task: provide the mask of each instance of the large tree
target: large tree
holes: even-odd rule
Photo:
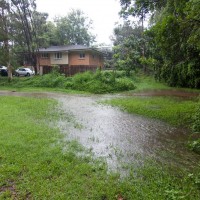
[[[44,43],[44,39],[42,39],[44,32],[44,25],[46,24],[46,20],[48,15],[44,13],[38,13],[36,10],[36,5],[35,0],[1,0],[0,9],[1,7],[1,15],[4,16],[1,20],[1,29],[3,29],[6,34],[6,40],[3,40],[4,46],[7,44],[7,51],[5,47],[4,52],[7,56],[6,57],[8,67],[10,62],[17,59],[12,59],[15,54],[20,52],[20,58],[22,55],[26,55],[26,59],[30,65],[34,66],[36,72],[36,53],[41,43]]]
[[[173,86],[192,87],[200,88],[200,68],[199,70],[200,62],[200,27],[200,0],[163,0],[159,1],[155,0],[120,0],[122,6],[122,10],[121,14],[125,16],[136,16],[142,18],[147,14],[151,14],[153,23],[147,33],[151,37],[151,41],[149,41],[149,46],[151,47],[153,54],[152,53],[153,58],[157,60],[157,67],[155,67],[155,71],[157,78],[161,79]]]
[[[113,41],[114,45],[114,56],[113,56],[115,63],[115,67],[119,69],[123,69],[126,71],[127,75],[129,75],[131,70],[133,70],[140,66],[141,66],[140,61],[140,57],[142,57],[142,50],[144,42],[143,31],[141,26],[133,25],[127,22],[123,23],[125,24],[121,24],[116,27],[115,26],[114,33]]]
[[[76,44],[91,45],[95,40],[95,36],[91,34],[90,29],[91,31],[92,25],[92,21],[86,17],[82,11],[80,10],[73,10],[66,16],[55,19],[55,21],[57,28],[57,34],[59,39],[59,43],[60,45],[69,44]]]

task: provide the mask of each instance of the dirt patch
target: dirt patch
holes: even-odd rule
[[[15,183],[11,181],[8,181],[7,185],[1,186],[0,189],[0,194],[4,193],[9,192],[10,196],[10,198],[11,196],[13,200],[17,200],[17,195]]]

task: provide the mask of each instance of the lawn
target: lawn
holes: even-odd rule
[[[130,113],[144,116],[164,121],[172,125],[189,127],[192,123],[193,122],[193,118],[192,117],[195,112],[198,102],[197,100],[182,100],[177,98],[167,97],[152,97],[146,96],[148,97],[142,96],[144,97],[131,97],[114,99],[104,102],[106,103],[115,106],[117,106]]]
[[[63,136],[55,126],[53,126],[56,121],[62,114],[57,111],[57,103],[53,100],[42,98],[14,97],[4,97],[0,96],[0,103],[1,107],[0,122],[1,129],[0,134],[0,199],[67,199],[74,200],[78,199],[82,200],[89,199],[100,200],[107,199],[112,200],[117,198],[120,194],[126,199],[200,199],[200,174],[194,171],[186,172],[180,170],[178,174],[172,171],[165,166],[158,165],[155,163],[147,163],[139,169],[134,168],[134,166],[130,166],[130,175],[123,178],[112,172],[108,173],[106,165],[102,160],[96,160],[90,156],[77,157],[77,152],[81,151],[85,151],[76,141],[68,142],[63,142]]]

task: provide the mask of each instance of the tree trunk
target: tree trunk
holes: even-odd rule
[[[3,22],[5,37],[4,42],[4,46],[6,54],[5,55],[7,62],[8,78],[9,83],[12,79],[12,71],[10,63],[10,56],[9,41],[8,27],[8,23],[7,25],[9,19],[8,18],[4,11],[4,9],[2,9],[2,14]]]
[[[142,46],[142,57],[144,60],[145,56],[145,46],[144,33],[144,14],[142,10],[142,39],[143,37]],[[145,74],[146,72],[146,64],[143,64],[143,70]]]

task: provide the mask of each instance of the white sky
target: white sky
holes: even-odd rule
[[[56,16],[65,16],[70,10],[71,9],[79,9],[83,11],[86,16],[93,21],[93,29],[92,33],[98,37],[96,37],[97,43],[102,43],[111,44],[111,42],[109,38],[113,33],[114,26],[116,22],[119,22],[119,16],[118,14],[121,8],[120,5],[119,0],[36,0],[37,6],[37,10],[41,12],[47,12],[49,15],[49,20],[53,19]]]

